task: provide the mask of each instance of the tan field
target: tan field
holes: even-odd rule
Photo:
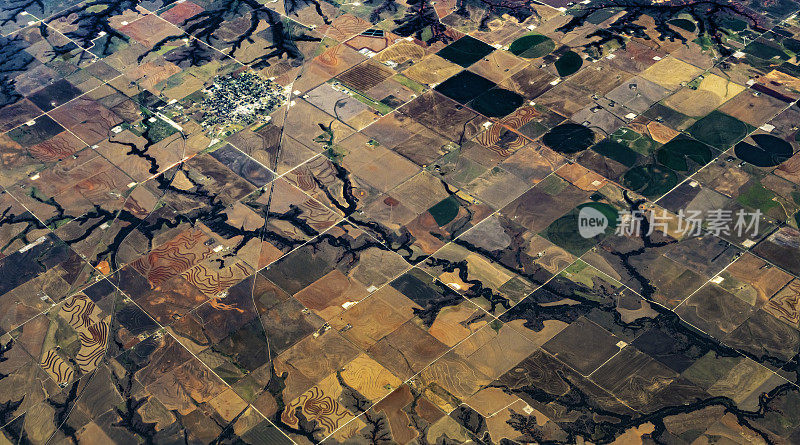
[[[703,117],[745,89],[745,87],[713,74],[707,74],[696,89],[685,87],[666,99],[664,103],[668,106],[685,115],[697,118]]]
[[[676,89],[686,82],[691,81],[703,72],[703,70],[690,64],[672,57],[668,57],[659,61],[642,72],[641,76],[668,89]]]
[[[417,82],[428,85],[440,83],[446,79],[458,73],[463,69],[460,66],[450,62],[436,55],[431,55],[411,67],[403,73],[405,76]]]

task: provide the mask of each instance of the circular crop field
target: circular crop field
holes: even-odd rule
[[[613,232],[617,225],[618,212],[615,208],[607,204],[598,202],[589,202],[578,206],[570,212],[556,220],[547,227],[543,234],[545,238],[574,255],[579,256],[585,253],[600,241],[608,234]],[[602,233],[590,238],[585,238],[579,234],[577,229],[579,224],[578,218],[580,210],[585,207],[590,207],[598,211],[605,216],[608,222],[608,226]]]
[[[572,51],[568,51],[561,56],[554,64],[559,76],[564,77],[573,74],[579,70],[583,63],[582,57],[578,54]]]
[[[779,165],[791,157],[793,153],[793,148],[789,143],[775,136],[764,134],[751,135],[754,144],[743,141],[735,145],[734,152],[737,157],[757,167],[771,167]]]
[[[673,170],[680,172],[688,172],[691,167],[690,160],[699,166],[703,166],[710,162],[713,157],[713,153],[707,145],[695,140],[688,138],[682,138],[680,139],[675,139],[665,144],[656,151],[656,160],[661,164]]]
[[[736,142],[746,137],[749,132],[751,127],[745,123],[733,117],[718,111],[715,111],[693,124],[688,130],[691,135],[698,140],[714,147],[722,149],[727,149]]]
[[[548,37],[540,34],[528,34],[513,41],[508,50],[513,54],[523,58],[530,59],[542,57],[548,54],[554,50],[556,45],[554,41]]]

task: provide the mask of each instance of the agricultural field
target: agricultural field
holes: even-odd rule
[[[800,9],[793,0],[460,0],[304,1],[280,0],[12,0],[0,2],[0,444],[625,444],[800,443]]]

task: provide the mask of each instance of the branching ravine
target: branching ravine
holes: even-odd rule
[[[585,24],[593,14],[610,9],[625,11],[620,17],[604,28],[590,33],[587,38],[598,37],[599,39],[583,45],[586,50],[600,53],[600,47],[611,40],[623,46],[625,45],[624,35],[650,40],[645,27],[635,22],[645,14],[655,21],[655,29],[659,34],[658,39],[665,40],[686,42],[685,38],[669,26],[668,22],[681,14],[687,14],[695,20],[699,36],[708,36],[721,56],[726,57],[733,53],[725,41],[726,34],[719,22],[727,13],[745,20],[754,29],[766,32],[762,19],[746,10],[737,3],[720,0],[685,0],[655,3],[649,0],[599,0],[576,9],[571,20],[555,30],[564,33],[568,33]]]

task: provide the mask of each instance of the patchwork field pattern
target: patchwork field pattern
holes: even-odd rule
[[[32,444],[424,444],[623,443],[629,444],[800,443],[800,4],[791,0],[446,0],[318,1],[212,0],[12,0],[0,2],[0,443]],[[692,234],[680,230],[679,221],[688,212],[760,212],[760,224],[750,232],[720,231],[707,221]],[[579,216],[586,211],[610,217],[608,230],[587,236],[578,233]],[[636,211],[642,232],[618,231],[617,213]]]

